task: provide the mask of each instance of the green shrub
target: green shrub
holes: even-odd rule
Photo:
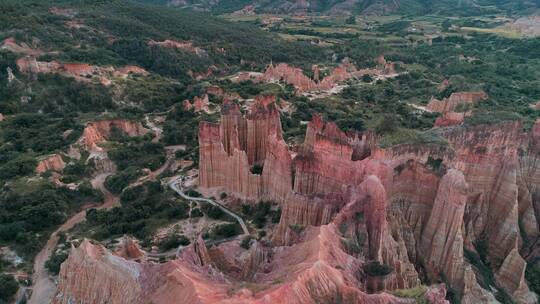
[[[220,207],[205,203],[204,205],[203,203],[201,208],[202,210],[209,218],[218,220],[221,219],[228,219],[229,217]]]
[[[405,289],[401,289],[392,291],[392,295],[393,294],[399,297],[406,298],[415,298],[418,300],[417,301],[422,298],[427,290],[427,287],[424,285],[420,285],[418,286],[413,288]]]
[[[54,252],[45,263],[45,266],[51,274],[56,275],[60,272],[60,267],[63,262],[68,258],[68,254],[64,252],[59,252],[61,253]]]
[[[388,133],[382,137],[379,143],[379,147],[386,148],[401,144],[414,144],[421,145],[430,144],[447,145],[447,143],[444,139],[432,132],[421,132],[416,130],[408,129],[399,129],[394,132]]]
[[[213,239],[215,239],[228,238],[239,234],[240,233],[240,229],[237,223],[231,223],[229,224],[222,224],[215,226],[212,230],[212,235]]]
[[[537,261],[536,263],[531,262],[527,264],[527,266],[525,274],[526,279],[531,290],[537,294],[537,296],[540,296],[540,267]]]
[[[391,273],[393,270],[390,266],[383,264],[380,263],[376,261],[375,261],[365,264],[363,268],[365,273],[369,276],[385,276]]]
[[[15,295],[19,288],[19,286],[13,276],[4,274],[0,274],[0,300],[7,302]]]
[[[261,175],[263,171],[263,166],[258,164],[256,164],[252,166],[250,170],[251,173],[257,175]]]
[[[196,218],[201,217],[204,215],[200,209],[198,208],[193,208],[190,213],[190,217],[192,218]]]
[[[143,175],[143,171],[135,167],[128,167],[128,168],[114,175],[108,176],[105,182],[105,187],[113,193],[118,194],[122,192],[130,183],[134,182],[138,178]]]
[[[306,228],[302,225],[298,224],[291,224],[290,223],[289,228],[292,230],[296,233],[300,233]]]
[[[167,251],[172,249],[177,248],[180,246],[186,246],[190,244],[190,241],[186,236],[182,235],[177,235],[179,236],[173,235],[171,235],[160,241],[159,246],[160,250],[163,251]]]
[[[245,249],[247,250],[250,249],[253,238],[250,236],[245,236],[240,243],[240,246]]]

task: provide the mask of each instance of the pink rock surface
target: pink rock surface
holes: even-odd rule
[[[140,136],[146,134],[149,130],[143,127],[141,123],[133,121],[118,119],[113,120],[104,120],[88,123],[83,132],[83,134],[80,140],[88,150],[101,150],[98,145],[108,139],[111,135],[111,130],[115,127],[129,136]]]
[[[438,100],[434,98],[430,101],[426,108],[433,112],[445,113],[446,112],[454,111],[458,105],[463,104],[468,105],[476,103],[483,100],[486,100],[488,97],[486,93],[482,91],[478,92],[464,92],[452,93],[451,96],[442,100]]]
[[[36,173],[40,174],[50,170],[54,171],[59,172],[63,170],[65,166],[65,162],[63,160],[61,155],[57,154],[53,154],[39,161],[37,166],[36,169]]]

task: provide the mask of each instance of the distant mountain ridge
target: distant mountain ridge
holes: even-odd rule
[[[250,6],[256,13],[321,13],[335,15],[350,15],[354,14],[375,15],[382,15],[395,13],[416,15],[431,14],[458,15],[477,15],[501,12],[532,12],[540,8],[540,0],[437,0],[433,1],[429,0],[148,0],[154,2],[166,2],[166,5],[190,8],[197,10],[209,11],[215,14],[231,13]]]

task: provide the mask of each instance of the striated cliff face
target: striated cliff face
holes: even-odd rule
[[[457,112],[447,111],[449,112],[444,112],[441,116],[436,118],[435,125],[437,127],[445,127],[457,125],[462,124],[465,118],[466,117],[471,115],[471,113],[469,112]]]
[[[358,287],[364,286],[368,280],[362,273],[363,258],[352,256],[346,252],[342,244],[342,238],[335,223],[318,227],[309,227],[303,232],[299,242],[290,246],[271,248],[256,244],[251,248],[247,262],[235,266],[249,270],[242,277],[258,287],[252,290],[246,288],[245,282],[236,279],[219,270],[223,266],[221,261],[212,257],[226,254],[230,247],[223,245],[213,248],[210,254],[201,238],[185,249],[177,259],[163,264],[133,262],[112,254],[101,246],[92,244],[86,240],[77,248],[73,248],[68,259],[62,266],[57,293],[54,298],[54,303],[190,303],[220,303],[265,304],[276,303],[305,304],[321,302],[326,303],[414,303],[414,299],[399,298],[385,292],[370,295]],[[429,288],[424,297],[430,303],[447,303],[444,299],[445,287],[442,285]]]
[[[192,303],[357,303],[411,303],[415,300],[391,296],[390,291],[417,287],[423,282],[445,281],[458,295],[463,303],[496,303],[493,289],[503,289],[519,303],[535,303],[538,299],[529,290],[524,277],[528,257],[537,252],[540,172],[540,120],[529,134],[523,134],[521,123],[511,122],[490,126],[440,128],[437,132],[448,141],[448,145],[402,145],[384,149],[378,148],[373,133],[348,134],[316,114],[308,125],[304,144],[291,151],[282,138],[279,117],[273,98],[256,98],[247,116],[242,115],[238,106],[230,101],[223,104],[221,124],[201,123],[199,127],[200,160],[199,183],[200,188],[220,188],[235,196],[252,201],[270,199],[280,203],[282,211],[280,222],[272,233],[272,243],[256,242],[248,252],[233,244],[222,244],[207,250],[202,239],[195,240],[176,260],[159,265],[146,262],[134,263],[110,254],[86,242],[73,251],[62,269],[57,301],[69,301],[123,303],[131,297],[154,303],[165,303],[180,299]],[[492,271],[495,286],[487,287],[477,265],[465,257],[464,250],[485,254],[488,262],[485,271]],[[427,303],[445,303],[446,286],[430,286],[424,295]],[[91,288],[99,288],[103,281],[113,285],[105,294],[94,295]],[[370,265],[384,264],[385,273],[370,270]],[[241,281],[248,281],[258,287],[249,291]],[[488,244],[484,250],[479,244]]]
[[[63,170],[65,166],[65,162],[63,160],[61,155],[57,154],[53,154],[39,161],[37,166],[36,169],[36,173],[40,174],[50,170],[54,171],[59,172]]]
[[[129,136],[140,136],[146,134],[149,130],[143,127],[140,122],[118,119],[114,120],[104,120],[88,123],[83,132],[83,134],[79,141],[89,150],[101,151],[102,150],[98,145],[111,137],[111,131],[115,129],[115,128]]]
[[[239,75],[237,81],[250,80],[257,82],[268,82],[273,83],[278,82],[282,82],[293,85],[299,93],[315,91],[327,91],[332,89],[341,83],[349,79],[362,77],[364,75],[371,75],[383,77],[390,77],[396,75],[394,64],[385,61],[376,68],[370,69],[359,69],[346,58],[342,63],[331,71],[328,75],[321,79],[320,76],[320,70],[318,66],[313,66],[313,71],[314,75],[313,79],[305,75],[301,68],[290,66],[284,62],[276,65],[270,64],[263,74],[246,73]]]
[[[389,289],[416,286],[419,276],[439,280],[442,274],[467,303],[485,303],[495,300],[491,292],[479,286],[474,269],[464,257],[464,247],[474,252],[477,242],[488,243],[487,255],[498,286],[505,289],[517,299],[530,303],[534,299],[521,276],[508,273],[521,273],[525,264],[522,254],[539,250],[533,245],[538,237],[539,184],[540,180],[539,162],[540,122],[535,125],[531,134],[523,134],[520,123],[511,122],[493,126],[441,128],[439,132],[448,142],[449,146],[427,145],[422,147],[403,145],[383,150],[376,147],[376,136],[347,134],[339,130],[336,125],[316,115],[308,125],[304,143],[292,159],[285,144],[280,151],[281,157],[275,157],[272,162],[273,169],[277,165],[287,178],[287,183],[273,188],[281,191],[276,200],[282,204],[282,218],[273,236],[274,245],[291,245],[302,241],[302,232],[297,231],[307,227],[355,222],[356,230],[349,227],[343,232],[349,237],[364,235],[368,241],[366,258],[386,263],[399,270],[382,285]],[[237,110],[234,114],[223,118],[221,125],[221,137],[216,134],[215,143],[226,137],[229,147],[242,147],[243,137],[236,134],[245,127]],[[459,94],[447,100],[471,103],[485,98],[484,94]],[[243,169],[233,165],[231,172],[238,170],[248,174],[249,161],[244,160]],[[349,211],[351,200],[364,202],[363,207]],[[379,197],[380,204],[366,205],[366,194],[371,199]],[[352,218],[351,214],[362,214],[365,222]],[[255,200],[265,197],[265,191],[256,191],[261,195],[250,197]],[[378,183],[383,191],[373,192]],[[344,214],[349,214],[349,220],[344,220]],[[210,172],[224,172],[206,168]],[[246,182],[256,184],[262,180]],[[225,188],[234,193],[233,187]],[[213,186],[208,182],[202,186]],[[371,183],[370,187],[360,186]]]
[[[53,299],[53,303],[142,303],[140,296],[142,295],[142,290],[138,282],[141,272],[141,266],[133,262],[128,261],[113,255],[101,246],[91,244],[87,239],[77,248],[72,248],[68,259],[62,264],[59,278],[57,294]]]
[[[130,65],[116,68],[111,66],[96,66],[84,63],[63,63],[55,61],[46,62],[44,61],[38,61],[36,58],[35,51],[32,52],[27,50],[23,52],[19,49],[7,48],[16,53],[23,53],[27,55],[20,58],[16,61],[19,71],[32,77],[36,77],[39,73],[48,74],[59,74],[64,76],[73,78],[78,81],[87,82],[94,78],[98,80],[102,85],[107,86],[111,85],[114,77],[121,78],[126,78],[131,74],[148,75],[149,73],[144,69],[140,67]]]
[[[237,105],[231,102],[225,102],[222,111],[222,121],[220,125],[201,122],[199,129],[200,164],[199,173],[199,184],[203,187],[221,187],[244,198],[254,199],[265,197],[282,201],[290,191],[292,183],[292,177],[290,165],[291,157],[281,134],[281,127],[279,115],[274,103],[269,103],[267,99],[259,98],[253,104],[249,114],[244,119]],[[262,172],[255,170],[262,167]],[[231,173],[235,177],[230,179]]]
[[[477,102],[484,100],[488,98],[487,94],[482,91],[480,92],[464,92],[452,93],[451,96],[442,100],[438,100],[434,98],[431,99],[426,108],[433,112],[437,112],[441,113],[450,112],[454,111],[458,105],[471,105]]]
[[[420,254],[428,271],[429,277],[437,277],[440,272],[445,273],[452,285],[457,287],[462,290],[464,267],[463,247],[464,239],[462,228],[467,196],[467,186],[463,173],[451,168],[440,181],[436,198],[430,214],[429,219],[422,233],[420,248]]]

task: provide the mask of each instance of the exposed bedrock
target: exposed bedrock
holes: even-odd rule
[[[420,255],[422,259],[430,277],[434,278],[438,277],[441,272],[444,273],[453,286],[462,290],[464,270],[463,244],[464,240],[462,229],[463,223],[463,219],[467,197],[467,186],[463,174],[455,169],[451,169],[444,175],[439,185],[436,198],[427,223],[422,233],[420,244]]]
[[[363,223],[366,235],[369,239],[369,257],[381,261],[382,248],[398,248],[386,255],[386,262],[393,263],[392,258],[401,262],[408,273],[400,282],[418,274],[414,268],[410,272],[407,263],[417,265],[423,278],[440,279],[442,272],[454,288],[470,301],[488,302],[492,297],[488,291],[483,291],[473,279],[475,275],[463,257],[464,248],[473,251],[479,242],[488,243],[487,254],[493,273],[498,273],[505,262],[512,257],[505,267],[513,267],[519,271],[516,255],[534,256],[538,250],[538,222],[540,190],[540,159],[539,155],[540,123],[535,124],[532,134],[523,134],[521,123],[511,122],[488,126],[440,128],[438,133],[448,141],[448,145],[401,145],[386,149],[377,148],[375,136],[368,132],[360,135],[343,133],[334,123],[325,121],[317,114],[308,125],[304,144],[293,155],[275,131],[281,129],[264,127],[260,133],[266,134],[266,145],[262,176],[251,173],[252,166],[245,150],[249,150],[247,142],[248,127],[239,111],[233,105],[225,112],[220,126],[214,125],[212,133],[205,131],[206,125],[201,125],[201,186],[206,187],[222,186],[225,190],[253,200],[270,197],[283,204],[281,221],[272,238],[276,245],[289,245],[297,243],[301,238],[300,227],[327,225],[346,206],[351,195],[363,189],[360,185],[376,177],[385,193],[384,228],[391,237],[381,237],[380,232]],[[497,284],[501,286],[527,286],[519,277],[505,277],[506,282],[499,282],[503,276],[497,276]],[[476,101],[485,98],[482,94],[462,95],[459,100]],[[260,115],[250,115],[256,120],[260,118],[266,127],[267,111]],[[219,157],[205,157],[206,150],[218,151]],[[363,210],[366,219],[378,209]],[[206,176],[218,176],[217,181],[209,181]],[[272,103],[258,102],[263,109]],[[386,247],[377,244],[376,240],[382,240]],[[229,162],[231,167],[221,168]],[[216,145],[209,149],[204,146]]]
[[[130,136],[140,136],[146,134],[149,130],[143,127],[143,125],[139,122],[121,119],[115,119],[113,120],[103,120],[91,122],[87,124],[80,139],[81,143],[89,150],[101,151],[102,150],[98,145],[109,139],[115,130],[122,132]]]
[[[279,203],[282,210],[280,222],[272,235],[272,243],[257,242],[246,252],[235,241],[207,249],[201,238],[195,241],[175,260],[164,264],[138,263],[112,255],[99,246],[86,242],[72,251],[60,274],[57,302],[127,303],[123,300],[136,299],[157,303],[167,303],[172,300],[193,303],[327,303],[411,303],[415,300],[392,296],[388,291],[415,287],[424,282],[446,281],[460,296],[462,303],[496,303],[491,287],[484,290],[483,273],[464,256],[465,250],[484,255],[499,289],[503,289],[519,303],[535,303],[536,298],[529,290],[524,278],[527,261],[538,255],[538,223],[540,192],[540,121],[535,125],[531,134],[524,134],[520,123],[510,122],[488,126],[438,128],[437,132],[448,141],[448,145],[401,145],[386,149],[378,149],[374,133],[352,134],[343,132],[316,114],[308,125],[304,144],[291,150],[282,138],[279,116],[271,97],[256,99],[249,114],[244,117],[235,103],[224,103],[221,124],[201,123],[199,130],[200,158],[199,186],[203,188],[219,188],[236,196],[251,201],[270,199]],[[430,286],[424,296],[430,303],[444,303],[445,285]],[[248,281],[258,287],[249,289],[240,281]],[[101,288],[104,281],[111,288]]]

